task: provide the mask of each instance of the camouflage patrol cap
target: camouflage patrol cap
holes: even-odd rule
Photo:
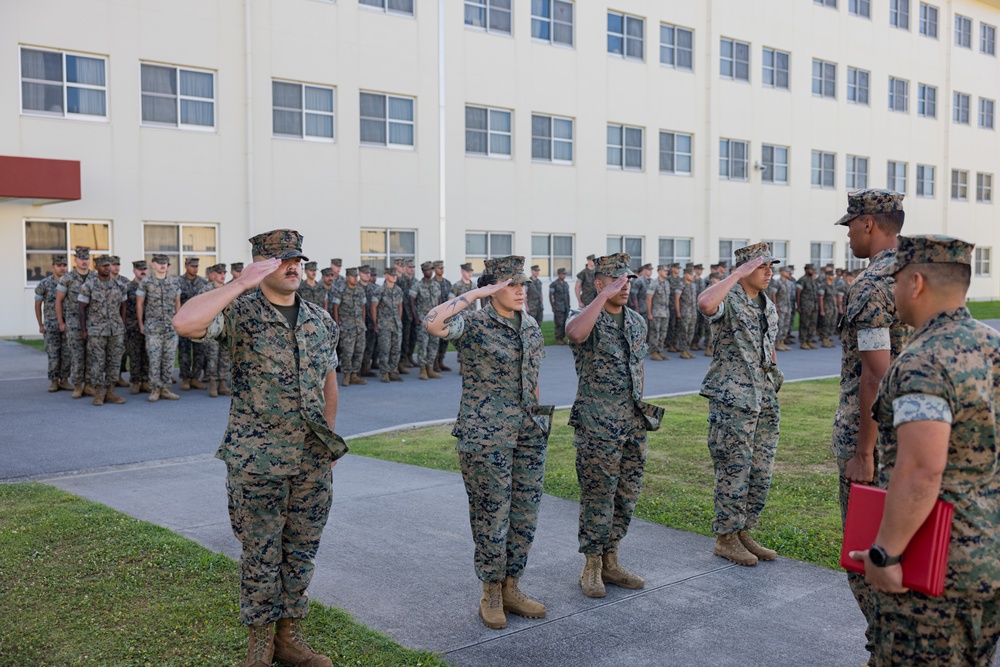
[[[790,265],[790,264],[785,267],[791,272],[794,271],[796,267],[794,265]]]
[[[348,268],[344,271],[347,276],[350,276],[357,277],[359,273],[359,271],[357,267],[350,267],[352,268]]]
[[[99,255],[94,261],[95,266],[103,266],[107,265],[110,266],[112,262],[110,256],[106,255]]]
[[[383,274],[383,275],[387,276],[391,276],[395,277],[397,274],[396,268],[394,266],[392,267],[388,267],[384,269]]]
[[[407,258],[405,262],[405,267],[408,268],[414,268],[415,264],[415,260],[411,258]]]
[[[169,257],[165,254],[153,254],[151,258],[151,262],[166,264],[170,264]]]
[[[359,274],[366,274],[370,275],[372,272],[372,268],[368,264],[363,264],[358,267]]]
[[[460,269],[467,271],[473,271],[473,268],[471,263],[464,263],[460,265]]]
[[[90,248],[85,246],[76,246],[74,252],[75,258],[80,259],[90,259]]]
[[[596,263],[596,256],[593,254],[589,254],[586,259],[589,261],[595,261]]]
[[[615,278],[623,274],[628,275],[630,279],[637,276],[631,271],[630,264],[630,255],[627,253],[617,253],[600,257],[595,259],[595,274],[599,274]]]
[[[424,261],[426,262],[421,263],[420,267],[422,271],[424,271],[429,270],[433,268],[433,262],[429,261]]]
[[[313,261],[310,261],[305,263],[304,268],[306,270],[317,270],[317,262]]]
[[[867,189],[848,192],[848,203],[847,212],[834,225],[847,225],[854,219],[862,215],[870,215],[895,212],[903,210],[902,202],[905,194],[896,192],[892,190],[879,188],[871,188]]]
[[[120,264],[121,262],[120,257],[115,255],[108,255],[111,264]]]
[[[484,274],[493,276],[498,283],[510,279],[513,284],[530,283],[532,280],[523,273],[525,258],[522,256],[511,255],[486,259],[484,263]]]
[[[899,235],[897,239],[897,248],[894,259],[887,266],[885,272],[889,275],[895,274],[910,264],[946,263],[971,265],[974,244],[956,238],[940,235],[905,236]]]
[[[565,275],[567,272],[565,268],[560,267],[560,268],[557,269],[557,275]]]
[[[230,265],[230,270],[233,271],[242,271],[244,267],[244,263],[242,262],[235,262]]]
[[[692,265],[686,265],[683,270],[684,275],[693,275],[694,271],[694,266]]]
[[[644,264],[641,268],[643,270],[652,270],[654,266],[650,263],[646,263],[648,264]]]
[[[342,267],[342,259],[338,258],[334,258],[330,260],[331,267],[332,266]]]
[[[328,267],[326,267],[321,270],[321,276],[332,276],[333,274],[333,269]]]
[[[227,269],[227,267],[225,263],[217,263],[213,268],[215,272],[225,274]]]
[[[301,251],[303,237],[298,231],[287,229],[279,229],[260,234],[249,239],[252,246],[252,255],[284,260],[298,258],[304,261],[309,260]]]
[[[720,260],[717,265],[720,268],[725,268],[729,265],[727,261]]]
[[[393,262],[394,266],[405,267],[406,263],[406,259],[397,257],[398,258],[394,258]]]
[[[659,264],[657,267],[657,271],[667,271],[671,268],[669,264]]]
[[[804,270],[808,270],[810,269],[815,270],[815,265],[811,263],[808,263],[804,265]]]
[[[670,266],[671,269],[676,268],[681,268],[681,266],[680,264],[675,262],[676,263],[671,263]]]
[[[540,266],[536,264],[537,265],[533,265],[529,268],[533,271],[540,271]]]
[[[64,254],[54,254],[52,260],[52,265],[67,265],[67,256]]]
[[[132,262],[133,270],[147,270],[148,268],[147,264],[145,260],[137,260]]]
[[[694,263],[693,268],[696,270],[703,270],[704,268],[703,264],[699,263],[695,264]]]
[[[443,268],[445,263],[441,260],[435,260],[433,263],[433,268]]]
[[[763,258],[762,264],[771,264],[780,263],[771,254],[771,245],[765,242],[745,246],[734,251],[736,259],[736,266],[739,266],[751,260],[761,257]]]
[[[185,266],[199,266],[201,260],[197,257],[187,257],[184,262]]]

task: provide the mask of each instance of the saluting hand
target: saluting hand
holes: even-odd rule
[[[508,286],[512,283],[512,279],[508,279],[502,282],[489,285],[478,288],[476,298],[480,298],[492,295],[494,293]]]
[[[623,273],[608,285],[603,288],[600,293],[605,299],[609,299],[620,293],[625,286],[629,283],[629,276],[627,273]]]
[[[269,275],[278,269],[282,265],[282,260],[278,258],[270,258],[268,259],[256,261],[246,266],[240,277],[235,280],[245,291],[257,287]]]
[[[758,267],[762,265],[764,258],[762,257],[757,257],[733,269],[730,275],[737,276],[738,280],[751,275]]]

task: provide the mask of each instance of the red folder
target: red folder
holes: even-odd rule
[[[907,588],[935,597],[943,594],[954,506],[949,502],[938,500],[926,520],[910,541],[902,556],[903,585]],[[851,559],[848,554],[852,551],[867,551],[875,541],[883,516],[886,491],[876,487],[852,484],[851,488],[840,560],[840,565],[850,571],[864,574],[864,562]]]

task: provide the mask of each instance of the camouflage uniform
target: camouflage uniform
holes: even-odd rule
[[[136,298],[140,283],[135,280],[126,282],[127,295],[125,325],[125,348],[128,359],[129,379],[131,383],[149,382],[149,366],[144,335],[140,332],[136,307]]]
[[[421,280],[414,280],[407,295],[415,300],[416,312],[416,322],[418,326],[416,338],[417,350],[417,363],[419,367],[431,366],[435,361],[437,348],[437,343],[431,340],[431,336],[420,324],[425,316],[440,303],[439,286],[433,279],[427,281]]]
[[[402,361],[408,363],[413,352],[414,342],[413,321],[408,302],[408,296],[413,280],[407,275],[405,275],[405,267],[401,264],[397,264],[397,281],[396,286],[399,287],[403,295],[403,305],[401,339],[400,357]]]
[[[697,306],[697,301],[707,286],[707,278],[704,278],[696,276],[694,281],[696,285],[695,306],[696,319],[693,336],[691,342],[691,349],[702,349],[701,342],[704,337],[707,345],[707,323]]]
[[[541,323],[544,319],[543,288],[540,280],[533,280],[526,285],[526,303],[527,311],[537,322]]]
[[[147,275],[140,284],[135,296],[143,298],[143,328],[145,332],[146,351],[149,362],[149,383],[151,389],[160,389],[170,384],[178,342],[178,337],[171,322],[175,312],[175,298],[181,294],[177,276],[168,276],[160,280],[153,275]]]
[[[340,337],[340,346],[339,351],[342,373],[360,373],[365,346],[365,308],[366,300],[365,289],[359,282],[353,288],[346,286],[343,291],[333,298],[333,303],[338,305],[338,310]]]
[[[941,480],[939,499],[955,504],[944,593],[936,598],[912,591],[897,595],[877,592],[875,659],[878,665],[992,665],[1000,632],[1000,485],[998,466],[1000,451],[996,407],[1000,401],[1000,334],[972,318],[965,306],[941,312],[915,331],[882,380],[872,413],[879,425],[878,447],[882,455],[880,486],[887,487],[896,463],[898,445],[896,427],[907,422],[932,421],[951,423],[947,461]],[[904,237],[900,237],[900,254],[904,249]]]
[[[48,369],[47,376],[50,381],[69,380],[71,373],[71,356],[65,333],[60,332],[55,310],[55,301],[59,283],[53,274],[48,274],[35,288],[35,301],[42,302],[43,314],[44,341],[48,360]],[[67,303],[64,301],[64,314]]]
[[[365,294],[365,344],[362,359],[362,372],[370,371],[373,363],[377,365],[378,357],[378,337],[375,331],[375,322],[372,318],[371,313],[372,298],[375,292],[379,287],[376,282],[376,278],[374,273],[372,273],[369,282],[363,286]]]
[[[569,314],[571,306],[569,284],[563,279],[558,279],[551,282],[549,286],[549,293],[551,301],[553,305],[553,314],[555,329],[555,337],[557,341],[564,341],[566,336],[565,331],[566,320]]]
[[[436,281],[440,289],[440,294],[438,304],[443,304],[451,298],[452,284],[450,281],[442,277],[439,281],[436,276],[431,279]],[[449,343],[444,339],[440,339],[437,346],[436,359],[439,364],[443,364],[445,355],[447,351]]]
[[[204,365],[204,350],[202,346],[195,346],[190,339],[180,337],[178,343],[179,354],[180,378],[184,380],[197,379]],[[200,293],[209,282],[203,277],[197,275],[193,278],[189,279],[185,274],[178,278],[181,294],[181,307],[190,299]]]
[[[644,277],[640,275],[631,282],[629,301],[629,306],[638,312],[646,320],[647,311],[645,298],[649,284],[648,280]]]
[[[675,308],[674,297],[675,294],[680,294],[683,288],[683,278],[679,276],[668,275],[669,290],[668,321],[664,344],[668,347],[674,347],[679,351],[678,335],[679,331],[679,319]]]
[[[584,308],[596,298],[597,293],[594,285],[595,275],[594,270],[585,268],[577,274],[576,278],[580,281],[581,287],[581,301]]]
[[[792,304],[796,288],[794,282],[789,279],[779,276],[777,280],[776,288],[774,296],[775,303],[779,311],[779,320],[777,342],[782,342],[788,339],[791,334],[791,330],[793,322]]]
[[[377,361],[380,371],[384,373],[395,372],[400,362],[400,357],[402,329],[402,321],[400,311],[403,301],[404,295],[398,284],[394,284],[390,290],[387,285],[378,286],[372,295],[372,303],[376,304],[376,310],[378,330],[378,354]]]
[[[96,276],[86,281],[81,288],[78,302],[88,304],[86,311],[88,370],[88,382],[96,390],[100,387],[114,386],[120,367],[121,358],[124,353],[124,335],[125,329],[121,314],[121,304],[127,301],[127,292],[125,287],[118,281],[110,277],[105,281]]]
[[[709,424],[708,445],[715,471],[713,532],[717,535],[726,535],[754,527],[764,506],[770,485],[774,458],[778,442],[780,415],[777,394],[784,377],[773,361],[778,319],[774,305],[761,293],[756,301],[750,299],[742,285],[737,283],[731,289],[715,314],[707,317],[713,331],[714,356],[699,393],[709,399]]]
[[[811,343],[817,334],[818,316],[818,286],[816,278],[804,275],[797,280],[799,296],[798,300],[799,320],[799,343]]]
[[[818,282],[818,298],[822,299],[823,309],[824,309],[823,316],[819,321],[819,337],[823,340],[828,340],[836,335],[837,331],[837,324],[839,317],[837,301],[838,294],[835,284],[824,277],[824,279]]]
[[[698,294],[696,281],[683,282],[680,294],[680,304],[681,314],[678,325],[677,347],[680,352],[689,351],[694,334],[695,325],[697,320],[697,302]]]
[[[227,381],[230,373],[230,363],[227,351],[217,340],[204,340],[202,344],[203,350],[202,354],[205,361],[204,372],[204,379],[211,381]],[[200,293],[203,294],[216,289],[216,285],[209,281]],[[318,307],[323,308],[321,303]]]
[[[660,279],[658,276],[652,283],[650,289],[652,296],[652,319],[648,321],[651,332],[648,337],[651,353],[662,353],[665,340],[667,335],[669,320],[669,312],[672,308],[671,300],[672,290],[669,278]]]
[[[491,303],[476,312],[460,312],[450,323],[446,339],[454,344],[464,371],[461,405],[452,435],[457,438],[457,450],[469,503],[470,522],[475,546],[475,571],[480,581],[492,583],[522,576],[537,524],[538,508],[542,497],[547,441],[551,426],[552,406],[539,406],[536,394],[540,364],[545,354],[543,336],[537,322],[528,313],[520,313],[520,329],[516,330],[510,322],[499,315]]]
[[[299,295],[302,299],[320,307],[324,308],[325,303],[327,296],[327,290],[321,281],[316,281],[314,285],[309,285],[307,280],[303,280],[300,284],[298,291]]]
[[[87,380],[87,343],[82,339],[78,313],[78,306],[80,291],[85,282],[95,275],[94,270],[82,275],[75,269],[70,269],[60,280],[56,290],[65,294],[62,304],[64,325],[66,326],[65,341],[68,345],[71,358],[71,366],[70,383],[75,386],[84,384]]]

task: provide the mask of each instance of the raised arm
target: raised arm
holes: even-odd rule
[[[744,277],[748,276],[763,263],[763,257],[758,257],[737,267],[724,279],[705,289],[698,299],[698,308],[703,315],[710,317],[717,313],[720,305],[733,287]]]
[[[590,335],[600,313],[603,309],[607,300],[621,291],[623,287],[628,281],[628,274],[622,274],[600,291],[592,302],[566,323],[566,334],[568,339],[575,344],[579,344],[585,341]]]
[[[503,282],[478,288],[465,293],[435,307],[423,319],[422,326],[431,334],[443,338],[448,334],[450,322],[463,310],[474,303],[476,299],[487,297],[510,284],[512,280],[508,279]]]
[[[177,312],[172,320],[175,330],[179,336],[194,339],[203,338],[207,332],[208,327],[224,308],[244,292],[258,286],[266,276],[278,269],[282,262],[278,257],[252,263],[245,268],[239,278],[216,289],[205,292],[189,299]]]

